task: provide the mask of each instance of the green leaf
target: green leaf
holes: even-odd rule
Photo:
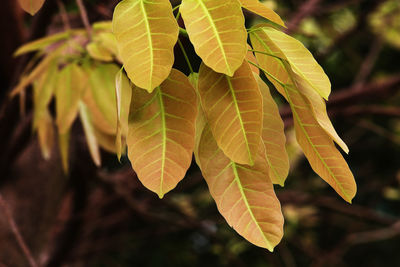
[[[273,186],[268,174],[268,166],[265,160],[263,149],[261,145],[257,155],[253,166],[242,165],[234,162],[227,157],[219,148],[210,130],[210,127],[206,127],[201,135],[201,139],[197,154],[202,173],[208,185],[211,194],[216,202],[219,211],[223,216],[231,227],[250,242],[256,245],[267,249],[273,251],[274,247],[279,243],[283,235],[283,217],[280,204],[274,192]]]
[[[242,65],[236,72],[232,78],[224,74],[217,73],[203,64],[200,66],[199,75],[198,89],[203,109],[218,145],[230,159],[239,163],[252,165],[259,148],[262,125],[262,97],[259,91],[258,85],[248,63],[244,61]]]
[[[244,23],[244,17],[242,13],[240,3],[236,0],[182,0],[180,11],[184,20],[187,32],[196,52],[207,66],[217,72],[226,74],[232,76],[237,69],[241,66],[247,52],[247,32]]]
[[[171,70],[174,60],[174,56],[173,49],[178,37],[179,27],[173,15],[171,5],[168,0],[123,0],[117,6],[114,11],[113,20],[113,31],[117,39],[120,55],[122,59],[124,67],[129,77],[136,86],[143,88],[151,92],[167,78]]]
[[[134,169],[143,185],[152,191],[156,193],[162,198],[164,194],[173,189],[184,176],[191,163],[194,144],[195,126],[195,122],[197,110],[196,104],[196,93],[185,75],[178,71],[173,69],[169,77],[158,87],[151,93],[139,88],[135,87],[132,93],[132,100],[129,121],[129,130],[127,139],[128,151],[128,156]]]
[[[37,126],[39,142],[40,147],[43,158],[46,160],[50,159],[51,155],[51,152],[54,145],[54,135],[55,137],[53,122],[52,118],[48,110],[46,109],[43,113],[43,114],[37,122]]]
[[[69,147],[70,131],[68,130],[67,132],[63,133],[58,132],[58,138],[59,146],[61,157],[62,163],[62,167],[65,174],[68,174],[69,170]]]

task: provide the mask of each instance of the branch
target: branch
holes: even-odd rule
[[[32,254],[25,242],[21,234],[8,206],[8,205],[0,193],[0,207],[2,208],[9,225],[11,229],[18,244],[23,252],[29,263],[31,267],[38,267],[37,263],[36,262],[32,256]]]
[[[89,21],[88,17],[87,12],[83,4],[82,0],[76,0],[76,2],[79,8],[81,18],[83,23],[90,38],[92,37],[92,28],[89,22]]]

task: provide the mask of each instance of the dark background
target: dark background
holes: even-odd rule
[[[358,183],[358,192],[352,205],[346,204],[331,188],[315,175],[295,144],[290,111],[284,102],[281,106],[281,114],[285,121],[292,166],[285,188],[276,187],[285,217],[285,236],[273,253],[254,246],[235,233],[219,214],[197,167],[193,164],[184,180],[162,200],[141,186],[125,157],[120,165],[115,156],[102,151],[103,167],[99,169],[94,166],[87,151],[81,126],[75,122],[70,152],[71,170],[69,177],[63,175],[58,151],[48,162],[42,159],[36,138],[31,131],[31,104],[28,92],[25,115],[21,115],[18,99],[9,99],[7,94],[16,83],[29,57],[12,58],[13,51],[23,43],[63,29],[56,0],[47,0],[41,11],[32,18],[20,10],[16,0],[4,0],[0,9],[0,175],[0,267],[30,266],[12,230],[18,229],[37,263],[42,266],[315,266],[400,266],[400,15],[400,2],[396,0],[349,0],[345,1],[309,0],[284,0],[270,1],[287,24],[289,33],[300,39],[312,52],[331,79],[333,89],[327,109],[338,132],[350,148],[350,154],[345,156]],[[111,19],[113,8],[118,1],[85,1],[91,22]],[[82,27],[75,1],[64,1],[73,27]],[[186,65],[177,49],[176,67],[187,72]],[[248,26],[261,20],[246,12]],[[383,5],[395,6],[394,11],[385,12]],[[182,41],[189,52],[193,50],[183,36]],[[9,225],[11,216],[17,225]],[[193,56],[191,60],[198,65],[198,59]]]

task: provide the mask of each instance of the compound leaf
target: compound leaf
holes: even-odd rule
[[[115,7],[113,18],[113,31],[116,37],[120,55],[128,76],[136,86],[146,89],[150,92],[167,78],[171,70],[174,60],[174,56],[173,49],[178,37],[179,28],[172,12],[172,6],[168,0],[123,0]]]
[[[279,201],[275,195],[272,183],[268,176],[268,166],[265,160],[264,153],[262,147],[255,158],[253,166],[243,165],[234,162],[227,157],[219,148],[211,132],[210,127],[206,126],[201,136],[200,144],[198,150],[199,160],[202,173],[208,185],[210,192],[216,203],[219,211],[226,220],[236,231],[250,242],[256,245],[267,249],[271,251],[281,240],[283,233],[283,218]]]
[[[151,93],[137,87],[133,88],[132,99],[129,121],[129,130],[127,139],[128,151],[128,156],[134,169],[137,173],[139,179],[147,188],[156,193],[162,198],[164,194],[173,189],[184,176],[191,163],[192,155],[194,146],[195,124],[197,109],[196,93],[185,75],[178,71],[173,69],[167,79]]]
[[[210,126],[218,145],[230,159],[237,163],[253,165],[255,156],[256,156],[260,142],[262,123],[262,98],[257,83],[248,63],[244,61],[242,65],[236,72],[232,78],[224,74],[215,72],[204,64],[200,65],[199,75],[198,90],[203,109]]]
[[[236,0],[183,0],[180,8],[190,40],[194,46],[196,52],[202,59],[205,64],[217,72],[226,74],[232,76],[237,69],[241,66],[247,51],[247,32],[244,23],[244,17],[241,10],[240,3]]]

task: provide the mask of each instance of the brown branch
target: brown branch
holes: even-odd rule
[[[0,206],[3,210],[3,211],[16,240],[18,244],[23,252],[31,267],[38,267],[38,265],[34,259],[30,250],[26,244],[21,234],[9,208],[8,205],[0,193]]]
[[[57,4],[59,8],[60,13],[64,26],[65,30],[70,30],[71,28],[70,22],[69,21],[67,12],[65,6],[62,1],[63,0],[57,0]]]
[[[90,38],[92,37],[92,28],[89,22],[89,21],[86,9],[84,5],[83,4],[82,0],[76,0],[76,2],[79,8],[81,18],[85,28],[86,28],[86,32],[87,31]]]
[[[289,34],[295,32],[299,26],[303,19],[313,15],[314,13],[318,11],[321,0],[309,0],[303,4],[293,17],[287,24],[288,26],[286,32],[287,33]]]

